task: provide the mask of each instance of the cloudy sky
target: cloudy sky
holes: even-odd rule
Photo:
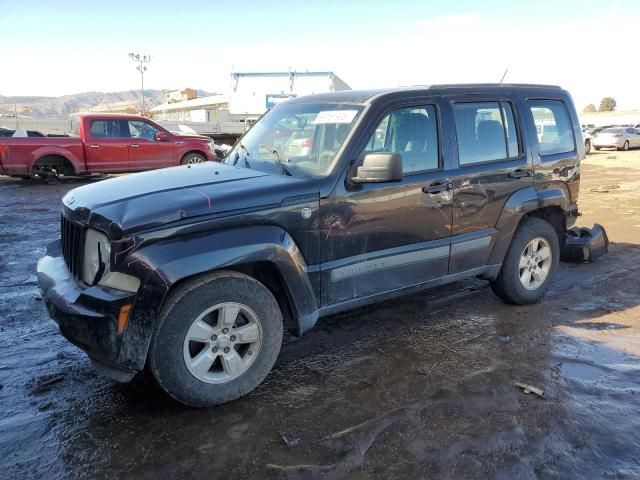
[[[0,73],[0,95],[59,95],[88,91],[114,91],[139,88],[139,76],[127,54],[135,51],[153,56],[145,80],[146,88],[196,88],[222,93],[230,86],[230,71],[332,70],[354,88],[423,84],[473,82],[497,82],[508,67],[506,82],[547,83],[562,85],[572,93],[579,109],[588,103],[598,104],[603,95],[616,97],[620,109],[640,108],[640,43],[635,33],[640,25],[640,4],[639,0],[515,1],[369,1],[198,1],[180,2],[113,0],[106,2],[80,1],[0,1],[0,43],[2,50]]]

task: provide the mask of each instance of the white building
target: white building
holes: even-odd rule
[[[345,90],[350,90],[350,86],[332,72],[292,72],[236,72],[231,74],[232,85],[229,95],[229,110],[231,114],[260,115],[277,103],[288,98],[312,94]]]
[[[236,72],[231,74],[231,87],[228,94],[196,98],[176,102],[192,89],[175,90],[167,92],[166,103],[155,107],[150,110],[151,117],[159,121],[214,123],[218,125],[230,122],[235,123],[242,122],[246,119],[257,117],[276,104],[289,98],[317,93],[328,92],[351,89],[347,84],[332,72]]]
[[[187,100],[161,104],[151,109],[149,113],[152,118],[158,121],[201,122],[209,122],[218,123],[228,116],[229,104],[229,97],[226,95],[214,95]]]

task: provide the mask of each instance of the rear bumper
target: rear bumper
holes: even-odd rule
[[[117,332],[118,317],[121,306],[134,303],[136,295],[132,293],[100,286],[82,288],[70,275],[62,256],[59,240],[48,245],[46,255],[38,261],[37,270],[38,281],[45,304],[51,317],[57,324],[63,336],[72,343],[85,351],[97,369],[107,376],[121,382],[129,381],[136,373],[135,369],[118,359],[123,335]]]
[[[592,146],[600,148],[620,148],[623,146],[624,142],[610,141],[602,141],[592,140]]]

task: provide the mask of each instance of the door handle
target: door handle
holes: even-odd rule
[[[100,148],[100,145],[96,144],[90,144],[89,147],[95,149]]]
[[[130,146],[133,148],[138,148],[139,146],[139,144],[131,144]]]
[[[444,192],[453,188],[453,183],[447,179],[443,181],[438,181],[431,184],[422,188],[422,192],[429,194],[435,194]]]
[[[517,169],[512,172],[511,172],[507,175],[511,178],[520,178],[527,177],[531,175],[531,170],[527,169]]]

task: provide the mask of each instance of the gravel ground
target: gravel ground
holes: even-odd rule
[[[163,394],[146,375],[128,384],[118,384],[96,374],[84,354],[63,339],[46,313],[36,285],[35,264],[48,240],[57,236],[61,195],[81,183],[69,180],[55,186],[0,178],[0,478],[195,478],[383,479],[398,478],[577,478],[640,478],[640,206],[640,152],[599,151],[583,162],[580,225],[604,224],[612,242],[609,255],[592,265],[562,264],[545,301],[528,307],[505,306],[481,280],[463,282],[320,321],[309,334],[284,346],[275,370],[255,392],[239,400],[213,409],[199,410],[182,407]],[[544,399],[513,386],[520,381],[545,390]]]

